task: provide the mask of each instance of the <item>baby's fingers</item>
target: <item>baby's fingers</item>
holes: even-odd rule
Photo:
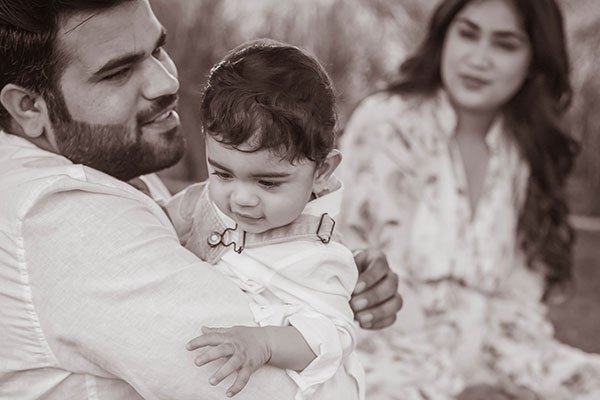
[[[226,333],[231,330],[231,328],[217,327],[211,327],[203,326],[202,325],[201,330],[203,334],[218,333]]]
[[[231,356],[235,351],[235,347],[229,343],[225,343],[208,349],[200,354],[195,358],[195,363],[197,366],[201,366],[220,358],[227,357]]]
[[[226,394],[228,397],[232,397],[241,391],[247,384],[252,373],[250,369],[246,367],[247,368],[242,368],[238,371],[237,376],[232,386],[228,389]]]
[[[242,358],[237,354],[233,354],[233,356],[228,359],[212,376],[209,381],[212,385],[216,385],[220,383],[225,378],[241,368],[242,364]]]
[[[225,342],[225,337],[220,333],[211,330],[210,333],[206,333],[193,339],[186,344],[186,349],[192,351],[190,350],[195,350],[202,347],[209,346],[216,346]]]

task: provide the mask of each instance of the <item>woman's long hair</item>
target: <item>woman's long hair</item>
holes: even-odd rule
[[[568,208],[565,198],[565,181],[573,166],[578,145],[561,126],[559,120],[570,104],[572,92],[569,80],[569,64],[565,41],[562,14],[554,0],[513,1],[514,7],[520,15],[531,44],[532,56],[528,75],[522,87],[504,107],[506,121],[522,155],[528,164],[531,172],[528,184],[526,200],[520,213],[518,228],[519,241],[526,254],[529,268],[544,272],[546,284],[544,300],[556,289],[564,287],[571,282],[572,246],[574,239],[573,231],[568,222]],[[400,81],[391,83],[387,90],[391,93],[432,95],[442,86],[440,70],[442,49],[447,31],[455,16],[473,0],[444,0],[435,11],[430,22],[427,36],[416,53],[400,66]]]

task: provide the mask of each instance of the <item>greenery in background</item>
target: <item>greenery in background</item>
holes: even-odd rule
[[[230,49],[247,40],[262,37],[268,37],[304,47],[317,56],[331,75],[338,92],[340,123],[342,127],[352,110],[361,99],[380,87],[394,75],[400,62],[419,42],[423,34],[427,18],[436,0],[165,0],[150,0],[156,13],[169,32],[168,50],[179,68],[181,88],[180,112],[184,131],[188,140],[188,153],[181,163],[162,174],[168,178],[185,181],[205,179],[204,147],[197,117],[201,90],[211,66]],[[569,38],[575,98],[568,122],[575,137],[581,140],[583,146],[571,186],[572,205],[577,213],[600,214],[600,141],[600,3],[596,0],[562,0]]]

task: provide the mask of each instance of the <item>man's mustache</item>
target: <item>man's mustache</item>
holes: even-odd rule
[[[147,123],[155,119],[155,118],[169,109],[174,108],[177,106],[179,96],[175,94],[160,97],[146,110],[139,112],[137,116],[137,121],[139,125]]]

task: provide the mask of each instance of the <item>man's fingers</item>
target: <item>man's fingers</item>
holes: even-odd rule
[[[195,363],[197,366],[201,366],[220,358],[227,357],[231,356],[235,351],[235,347],[230,344],[226,343],[213,347],[209,348],[200,354],[195,358]]]
[[[364,324],[359,322],[361,328],[365,329],[369,329],[376,330],[385,328],[390,326],[396,321],[397,317],[398,316],[394,315],[378,321],[369,322],[365,323]]]
[[[374,329],[377,327],[383,327],[388,326],[395,321],[397,312],[401,309],[403,302],[402,297],[396,292],[392,297],[381,303],[375,305],[355,314],[355,317],[363,328]]]
[[[240,357],[239,352],[231,356],[212,376],[209,381],[210,384],[215,385],[219,384],[225,378],[236,371],[242,366],[243,362],[242,358]]]
[[[367,309],[384,302],[396,295],[398,287],[398,276],[394,273],[390,273],[386,275],[367,290],[359,294],[353,295],[351,302],[351,306],[354,311],[357,312]]]
[[[359,252],[356,256],[355,259],[360,272],[354,292],[356,294],[364,292],[386,276],[390,271],[387,261],[383,252],[376,250],[370,249]]]
[[[246,385],[250,378],[252,371],[248,368],[241,368],[238,372],[235,380],[231,387],[227,391],[226,396],[231,397],[240,392]]]

